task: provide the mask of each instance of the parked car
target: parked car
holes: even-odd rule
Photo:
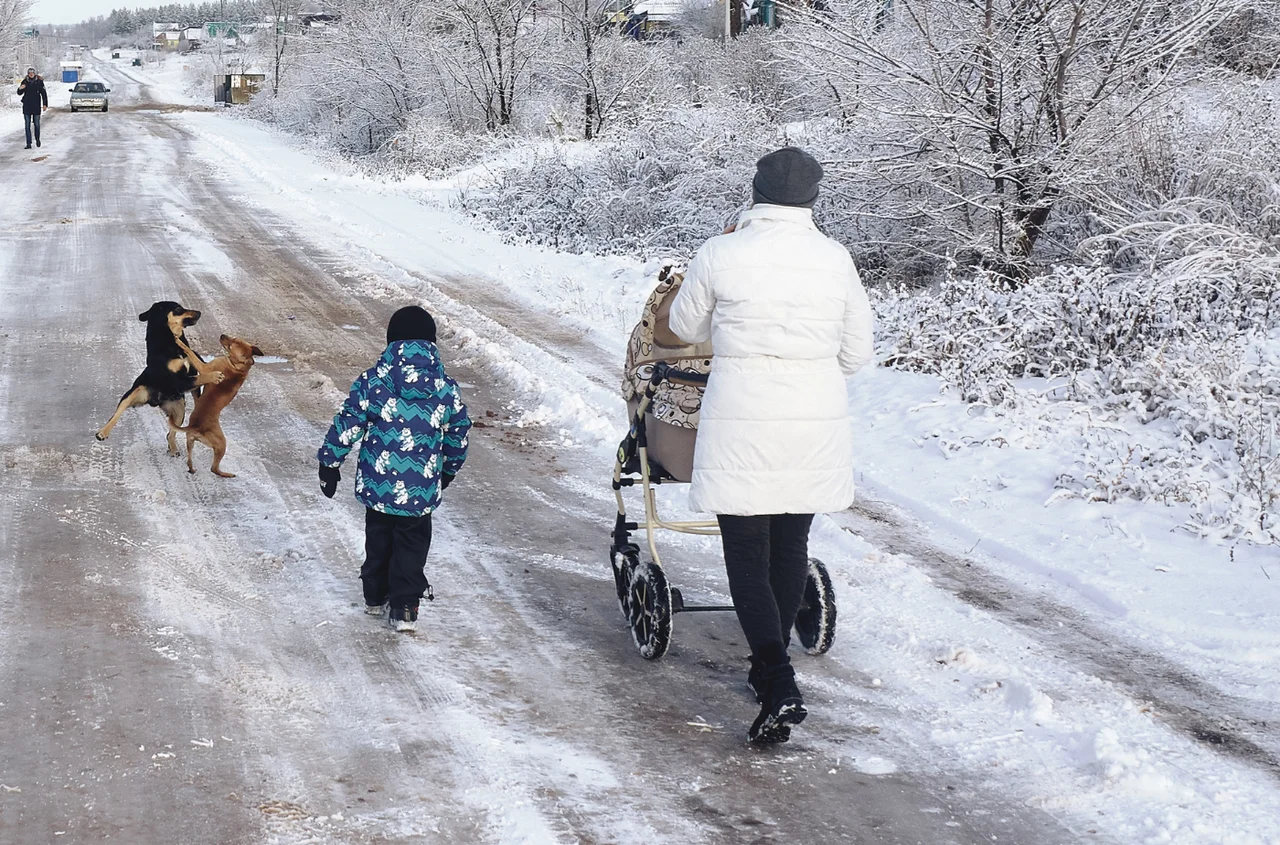
[[[101,82],[79,82],[71,89],[70,110],[74,112],[85,110],[100,110],[104,112],[108,111],[109,99],[107,95],[110,90]]]
[[[138,57],[134,57],[130,65],[136,67],[142,67],[143,63],[142,59]]]

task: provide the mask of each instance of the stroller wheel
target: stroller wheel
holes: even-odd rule
[[[629,588],[633,572],[639,564],[639,548],[633,544],[628,544],[620,549],[615,546],[611,552],[611,560],[617,597],[624,619],[631,620],[628,607]]]
[[[809,654],[818,655],[826,653],[834,643],[837,615],[834,590],[826,565],[814,558],[810,558],[803,603],[796,619],[795,630],[799,640]]]
[[[628,591],[628,618],[634,641],[644,659],[653,660],[663,657],[669,645],[672,627],[671,594],[668,582],[661,568],[653,562],[645,562],[634,565]]]

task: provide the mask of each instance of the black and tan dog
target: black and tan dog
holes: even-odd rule
[[[138,320],[147,323],[145,368],[121,399],[112,417],[95,435],[99,441],[106,440],[126,409],[143,405],[159,407],[169,419],[168,448],[171,455],[178,455],[175,429],[182,425],[186,410],[185,394],[200,385],[220,383],[226,375],[209,366],[190,349],[184,334],[185,328],[195,325],[202,314],[171,301],[155,302]]]

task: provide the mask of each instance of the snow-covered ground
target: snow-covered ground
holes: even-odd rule
[[[7,85],[0,94],[0,136],[7,142],[20,144],[24,143],[23,131],[24,124],[21,100],[16,93],[16,85],[11,86]]]
[[[1093,420],[1075,418],[1032,430],[942,396],[930,378],[876,369],[851,380],[852,410],[860,422],[859,482],[869,502],[891,504],[907,538],[892,548],[864,530],[856,512],[818,521],[813,550],[833,565],[842,613],[840,639],[829,657],[859,681],[842,683],[805,664],[803,683],[836,702],[840,718],[898,738],[940,771],[959,775],[1059,817],[1083,841],[1094,833],[1124,843],[1280,843],[1280,788],[1274,763],[1280,743],[1262,741],[1258,758],[1216,751],[1164,711],[1166,702],[1142,700],[1143,673],[1185,667],[1189,686],[1205,685],[1246,716],[1275,717],[1280,688],[1280,571],[1273,551],[1216,546],[1178,531],[1178,514],[1136,503],[1092,504],[1053,497],[1053,478],[1072,460]],[[342,262],[335,270],[372,298],[416,293],[439,305],[453,355],[524,397],[517,422],[555,432],[560,449],[601,470],[562,481],[610,512],[604,474],[625,421],[616,383],[627,333],[651,287],[658,265],[557,253],[508,244],[448,208],[455,184],[413,179],[391,183],[367,178],[251,121],[190,112],[165,116],[195,139],[195,151],[247,205],[292,223],[291,236]],[[922,559],[936,552],[1011,589],[1001,602],[965,596]],[[236,272],[202,232],[174,216],[170,236],[185,260],[214,275]],[[114,67],[159,97],[174,93],[176,69]],[[1080,647],[1081,632],[1114,658],[1130,656],[1132,681],[1100,676],[1098,658]],[[854,761],[868,777],[893,773],[903,761],[872,756]],[[712,543],[686,537],[675,547],[713,549]],[[1145,652],[1168,664],[1158,668],[1140,660]]]
[[[864,697],[887,698],[941,756],[939,766],[963,765],[1015,790],[1027,802],[1069,815],[1128,841],[1276,842],[1280,836],[1276,784],[1268,775],[1222,759],[1156,720],[1150,706],[1063,661],[1044,645],[935,587],[909,556],[895,556],[839,530],[840,517],[822,523],[817,546],[826,557],[858,562],[840,570],[843,641],[851,646],[836,653],[868,676],[868,689],[845,691],[854,710]],[[1104,622],[1106,627],[1187,665],[1236,695],[1270,704],[1280,689],[1280,607],[1261,551],[1220,548],[1176,532],[1177,518],[1149,506],[1051,501],[1056,467],[1071,452],[1083,421],[1066,421],[1058,431],[1017,432],[940,395],[932,379],[879,370],[853,379],[853,413],[867,424],[859,443],[860,484],[870,496],[895,503],[931,528],[942,547],[969,552],[1000,575]],[[552,253],[504,243],[446,209],[450,186],[420,181],[385,183],[323,165],[279,135],[249,122],[189,114],[181,120],[202,142],[198,152],[225,173],[239,173],[248,202],[294,220],[315,244],[348,255],[373,290],[386,281],[412,290],[447,284],[451,290],[498,284],[531,308],[560,315],[566,327],[620,361],[625,336],[649,290],[657,265]],[[586,377],[562,383],[537,366],[549,351],[521,349],[517,329],[484,337],[464,328],[460,345],[477,344],[493,375],[514,381],[537,402],[533,420],[562,428],[567,448],[589,448],[607,457],[622,427],[622,402]]]
[[[119,50],[120,58],[112,59],[110,50],[100,49],[92,51],[92,56],[98,66],[88,65],[88,78],[106,78],[101,70],[104,66],[133,83],[145,85],[151,99],[157,102],[182,105],[212,105],[213,80],[209,79],[206,87],[210,96],[204,97],[189,92],[189,70],[197,59],[174,53],[148,53],[132,50]],[[138,67],[131,66],[134,58],[143,58],[144,64]]]
[[[21,138],[23,130],[23,118],[21,107],[15,104],[11,104],[7,101],[0,105],[0,136],[4,137],[8,143],[14,143],[15,138]]]

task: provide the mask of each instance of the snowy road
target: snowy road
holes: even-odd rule
[[[740,681],[743,646],[729,617],[683,624],[675,651],[656,666],[637,657],[612,602],[604,551],[608,512],[573,487],[605,480],[601,466],[556,456],[555,433],[494,425],[477,431],[472,459],[442,516],[429,572],[440,600],[428,608],[424,636],[398,639],[359,612],[360,517],[347,493],[331,504],[317,494],[312,455],[339,393],[376,356],[384,319],[400,300],[364,298],[318,254],[302,247],[286,222],[254,213],[190,157],[186,136],[155,112],[117,107],[108,116],[59,114],[49,121],[44,161],[7,151],[1,240],[3,315],[0,403],[5,409],[0,578],[0,841],[81,841],[172,842],[179,818],[184,842],[332,841],[543,842],[893,842],[1070,842],[1058,823],[952,780],[915,773],[866,775],[855,761],[879,754],[873,727],[817,720],[805,737],[775,753],[754,753],[741,740],[752,707]],[[221,331],[250,339],[288,363],[260,365],[225,419],[234,482],[202,472],[193,477],[164,453],[160,414],[132,411],[105,445],[90,437],[139,368],[142,343],[136,313],[170,296],[206,312],[192,336],[210,354]],[[514,400],[462,365],[473,415],[511,414]],[[208,269],[229,266],[252,284],[230,285]]]
[[[1100,680],[1073,640],[1028,634],[1027,608],[1009,595],[956,601],[890,555],[910,529],[869,531],[874,520],[849,515],[866,539],[818,536],[823,555],[862,554],[890,575],[872,577],[855,557],[839,561],[842,637],[828,658],[797,660],[814,714],[789,745],[759,752],[742,741],[754,707],[743,685],[745,645],[730,616],[679,617],[673,650],[658,664],[639,659],[616,610],[606,556],[611,501],[602,454],[541,417],[515,370],[531,369],[575,391],[587,405],[613,390],[613,362],[551,314],[535,312],[446,263],[429,280],[356,255],[302,212],[250,201],[263,178],[249,149],[215,165],[188,124],[146,102],[147,89],[102,66],[120,97],[109,115],[53,115],[40,161],[9,147],[0,158],[0,402],[0,770],[0,842],[405,843],[1065,843],[1082,841],[1273,842],[1257,825],[1279,793],[1265,762],[1223,755],[1148,714],[1137,692]],[[318,493],[313,452],[350,380],[376,357],[387,315],[415,299],[443,317],[442,348],[477,420],[470,461],[440,514],[428,573],[437,593],[418,638],[397,637],[360,612],[361,513],[346,484],[332,503]],[[205,312],[191,337],[209,355],[222,331],[255,342],[278,361],[259,365],[223,420],[233,481],[214,478],[199,446],[194,477],[165,453],[162,417],[150,409],[130,412],[105,444],[91,439],[142,364],[141,310],[168,297]],[[688,594],[718,597],[725,587],[713,544],[677,543],[673,575]],[[919,689],[884,689],[874,665],[922,654]],[[1052,668],[1057,704],[1006,666],[1014,651]],[[1131,804],[1154,808],[1144,836],[1121,836],[1107,815]],[[885,620],[928,595],[917,629],[885,633]],[[1199,778],[1220,806],[1212,820],[1184,781]],[[1066,775],[1037,729],[1082,762]],[[1167,752],[1174,774],[1143,764],[1147,747]]]

